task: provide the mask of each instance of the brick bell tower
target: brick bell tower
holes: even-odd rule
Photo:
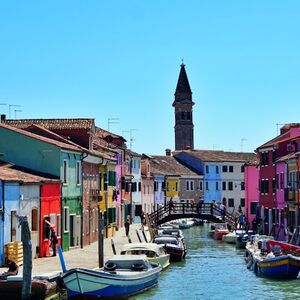
[[[194,135],[193,133],[194,129],[192,112],[192,108],[195,103],[192,100],[192,91],[191,91],[187,75],[185,69],[185,65],[182,63],[175,93],[175,99],[172,105],[175,109],[175,127],[174,125],[175,133],[175,150],[185,150],[189,148],[194,150]]]

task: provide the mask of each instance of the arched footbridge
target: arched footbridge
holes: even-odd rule
[[[151,213],[146,215],[146,220],[148,227],[154,230],[160,225],[167,222],[174,220],[185,218],[197,218],[215,223],[220,223],[225,222],[234,227],[235,221],[235,216],[226,212],[223,216],[220,208],[212,203],[204,203],[201,207],[197,207],[194,205],[183,203],[174,203],[174,207],[164,206]]]

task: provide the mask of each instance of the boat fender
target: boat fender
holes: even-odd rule
[[[117,266],[115,265],[117,264],[112,263],[108,263],[104,265],[104,270],[109,271],[115,271]]]
[[[133,264],[131,267],[132,270],[135,271],[142,271],[144,268],[145,267],[141,264]]]
[[[258,265],[257,261],[254,265],[254,272],[257,276],[258,272]]]
[[[251,259],[250,261],[248,261],[247,265],[247,269],[251,269],[253,262]]]

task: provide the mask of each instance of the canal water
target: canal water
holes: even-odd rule
[[[300,279],[288,280],[272,280],[256,276],[253,271],[249,271],[246,267],[244,260],[244,250],[236,249],[234,245],[229,244],[214,240],[208,236],[208,224],[202,226],[196,226],[183,231],[188,251],[185,261],[177,263],[173,263],[165,270],[161,273],[158,285],[146,292],[130,298],[130,300],[140,300],[155,299],[159,300],[194,299],[220,299],[224,300],[239,299],[273,299],[300,299]]]

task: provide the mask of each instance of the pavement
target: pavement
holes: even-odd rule
[[[75,248],[63,253],[64,258],[67,269],[78,267],[93,268],[98,268],[98,241],[82,248]],[[33,263],[32,275],[34,276],[39,275],[62,271],[58,254],[57,256],[53,257],[48,257],[33,259],[32,263]],[[116,231],[115,230],[115,235],[110,238],[104,239],[104,262],[113,255],[113,252],[111,244],[111,240],[114,240],[115,247],[117,254],[120,253],[121,246],[128,243],[128,238],[125,233],[125,228],[123,227]],[[134,223],[136,224],[131,224],[130,229],[129,235],[133,243],[135,242],[139,242],[136,232],[137,229],[143,242],[145,241],[141,230],[141,224]],[[150,239],[150,235],[146,227],[144,232],[145,232],[148,242]],[[8,269],[6,268],[0,268],[0,274]],[[22,274],[23,268],[21,265],[19,269],[19,274]]]

